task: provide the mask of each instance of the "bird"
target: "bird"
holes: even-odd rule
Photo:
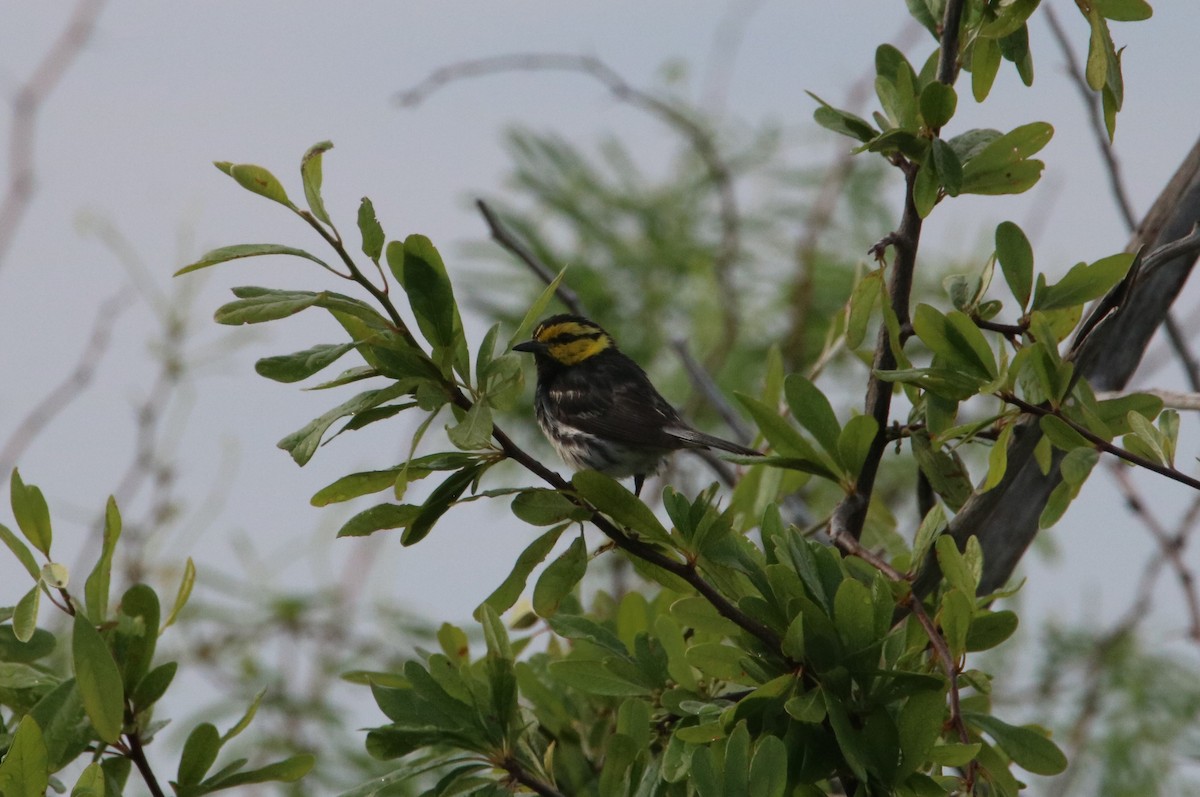
[[[614,338],[598,324],[580,315],[561,314],[548,317],[536,326],[530,339],[512,347],[513,351],[533,353],[536,366],[535,416],[543,433],[567,465],[577,471],[591,469],[616,478],[634,477],[635,495],[639,496],[647,475],[655,473],[665,456],[679,449],[717,449],[744,456],[763,456],[759,451],[703,432],[691,427],[653,385],[644,370],[618,348]]]

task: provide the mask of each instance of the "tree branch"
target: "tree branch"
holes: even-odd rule
[[[529,267],[540,280],[548,286],[558,275],[545,264],[521,241],[509,232],[489,205],[482,199],[477,199],[475,203],[488,226],[493,240],[510,252]],[[556,289],[555,295],[574,315],[584,315],[578,295],[563,280]]]
[[[66,27],[38,64],[27,81],[19,87],[14,97],[8,157],[8,183],[0,203],[0,268],[15,238],[15,233],[27,211],[35,189],[35,142],[38,117],[42,106],[86,44],[94,29],[96,21],[105,4],[105,0],[78,0]]]

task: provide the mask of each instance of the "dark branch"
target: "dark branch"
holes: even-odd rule
[[[530,268],[544,284],[549,285],[557,275],[537,257],[526,245],[507,230],[490,206],[482,199],[477,199],[475,204],[483,216],[489,228],[493,240],[513,254]],[[555,292],[556,297],[574,314],[583,315],[578,295],[564,282],[560,282]]]

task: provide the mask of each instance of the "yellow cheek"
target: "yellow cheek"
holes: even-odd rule
[[[600,352],[607,347],[607,343],[602,337],[597,339],[582,338],[567,343],[550,346],[549,352],[553,358],[566,365],[572,365],[577,364]]]

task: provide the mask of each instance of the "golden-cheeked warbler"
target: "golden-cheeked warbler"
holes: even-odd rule
[[[537,371],[535,410],[540,428],[565,462],[575,470],[591,469],[618,478],[634,476],[635,494],[639,494],[646,476],[655,472],[663,458],[674,450],[714,448],[741,455],[758,456],[760,452],[696,430],[686,423],[654,387],[641,367],[618,349],[614,339],[596,323],[577,315],[561,314],[546,319],[537,326],[530,340],[512,347],[517,351],[534,353]]]

